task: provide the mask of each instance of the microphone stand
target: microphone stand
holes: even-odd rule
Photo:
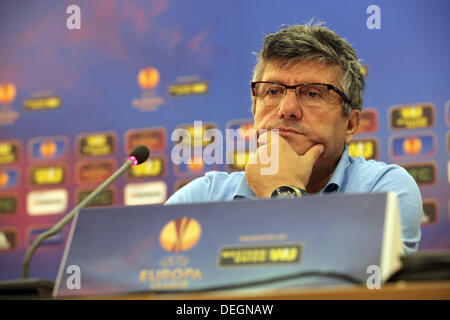
[[[43,233],[41,233],[28,249],[25,256],[22,268],[22,279],[29,279],[29,266],[33,255],[35,251],[44,240],[60,231],[68,222],[70,222],[80,209],[82,209],[87,205],[99,194],[103,191],[134,164],[137,163],[135,157],[130,157],[118,170],[96,189],[91,193],[71,211],[62,219],[49,230]]]

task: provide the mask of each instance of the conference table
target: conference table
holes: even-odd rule
[[[111,295],[97,296],[72,297],[69,299],[106,300],[215,300],[450,300],[450,280],[425,282],[427,281],[408,282],[402,281],[383,284],[380,289],[368,289],[367,286],[355,285],[285,289],[264,290],[263,292],[253,291],[248,292],[238,291],[228,291],[197,293],[169,294],[158,295],[151,293],[132,293]]]

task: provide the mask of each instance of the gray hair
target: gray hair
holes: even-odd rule
[[[341,70],[340,83],[342,90],[347,96],[350,103],[343,102],[343,113],[346,117],[350,114],[352,109],[362,110],[365,81],[361,71],[359,62],[355,51],[348,42],[329,29],[321,26],[324,23],[317,23],[313,25],[311,21],[305,25],[294,25],[281,30],[276,33],[265,36],[261,52],[257,54],[257,63],[253,72],[253,81],[257,81],[261,79],[266,65],[270,62],[278,61],[283,63],[283,65],[291,64],[295,64],[305,60],[316,60],[331,65],[339,66]],[[255,113],[255,100],[252,98],[253,103],[251,112]]]

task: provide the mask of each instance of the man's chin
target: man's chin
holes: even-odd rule
[[[295,147],[291,145],[291,147],[293,147],[295,152],[300,156],[302,156],[313,146],[311,145],[308,147],[303,147],[303,146],[299,148],[300,147],[295,148]]]
[[[288,137],[287,141],[293,149],[298,155],[302,156],[315,144],[308,141],[298,141],[302,139],[289,139]]]

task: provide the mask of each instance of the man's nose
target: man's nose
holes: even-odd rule
[[[289,119],[301,119],[302,115],[302,112],[301,107],[298,101],[295,90],[290,90],[288,88],[285,94],[278,107],[278,116],[281,120],[282,118]]]

